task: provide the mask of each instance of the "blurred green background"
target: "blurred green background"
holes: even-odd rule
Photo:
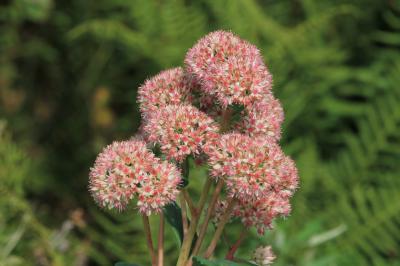
[[[163,69],[181,65],[186,51],[204,34],[217,29],[231,30],[259,47],[274,77],[274,94],[282,101],[286,115],[282,143],[284,150],[294,158],[300,170],[301,185],[293,200],[293,213],[288,219],[277,221],[275,230],[259,240],[249,238],[237,254],[246,258],[259,243],[271,244],[278,257],[276,265],[400,265],[400,0],[200,0],[196,1],[182,0],[86,0],[55,1],[51,0],[3,0],[0,4],[0,265],[111,265],[117,261],[137,262],[141,265],[150,265],[139,217],[133,213],[107,213],[96,207],[87,190],[89,168],[102,147],[114,140],[126,139],[133,135],[141,123],[136,100],[137,87],[147,78]],[[177,242],[172,231],[167,231],[167,265],[172,265],[176,257]],[[242,228],[233,226],[225,236],[233,242]],[[196,176],[201,169],[193,169],[193,180],[200,183]],[[218,252],[222,257],[226,246],[222,245]]]

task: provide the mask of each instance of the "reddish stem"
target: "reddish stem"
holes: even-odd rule
[[[183,196],[187,203],[189,207],[192,217],[195,216],[197,216],[197,213],[198,211],[193,202],[187,190],[185,189],[183,189],[182,192]]]
[[[234,260],[234,256],[236,252],[246,235],[247,231],[245,230],[243,230],[240,235],[237,241],[232,245],[225,258],[228,260]]]
[[[213,253],[222,234],[224,228],[228,221],[229,221],[232,210],[236,203],[235,199],[231,198],[228,202],[228,205],[226,210],[224,214],[221,218],[218,224],[217,228],[208,248],[204,254],[204,258],[208,259]]]
[[[186,236],[188,229],[187,213],[187,209],[186,202],[182,193],[181,192],[180,199],[181,206],[182,212],[182,218],[183,230],[184,236]]]
[[[142,215],[143,223],[144,227],[144,231],[146,236],[147,243],[151,257],[153,266],[157,265],[157,258],[154,249],[151,233],[149,221],[148,216],[144,215]]]
[[[187,235],[184,238],[181,248],[177,263],[176,265],[178,266],[182,266],[186,265],[193,239],[196,233],[197,227],[199,221],[199,217],[202,211],[206,201],[212,182],[212,180],[211,179],[207,179],[204,185],[200,198],[198,205],[198,215],[197,215],[193,217],[189,226]]]
[[[164,245],[163,247],[164,241],[164,215],[162,211],[160,214],[160,215],[158,240],[158,266],[163,266],[164,264]]]
[[[211,201],[209,204],[205,219],[204,220],[201,226],[200,230],[199,235],[192,253],[193,253],[193,256],[198,255],[199,252],[206,233],[209,222],[211,217],[214,212],[215,206],[222,189],[224,182],[222,178],[218,182],[211,199]]]

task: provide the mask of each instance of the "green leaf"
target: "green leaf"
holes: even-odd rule
[[[118,262],[113,266],[140,266],[137,264],[123,262]]]
[[[227,260],[222,259],[210,260],[205,259],[200,257],[195,256],[193,259],[193,266],[248,266],[250,265],[255,266],[257,265],[248,261],[238,262]]]
[[[169,204],[164,207],[164,214],[168,223],[172,226],[179,237],[180,243],[182,243],[183,239],[183,230],[182,217],[181,208],[174,202],[170,204]]]

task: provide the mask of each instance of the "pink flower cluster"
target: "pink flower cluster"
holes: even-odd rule
[[[235,197],[241,200],[258,199],[268,197],[272,192],[276,192],[291,196],[297,186],[297,170],[293,162],[289,157],[285,156],[279,146],[274,142],[268,141],[268,138],[255,138],[237,133],[229,133],[222,136],[219,142],[208,151],[209,159],[209,164],[211,168],[211,175],[217,178],[225,178],[227,187],[230,196]]]
[[[260,100],[271,88],[272,84],[272,78],[265,65],[258,49],[253,45],[241,39],[230,32],[217,31],[207,35],[200,40],[194,47],[189,50],[185,59],[187,70],[201,85],[206,94],[215,95],[224,108],[233,103],[247,105],[252,103],[256,100]]]
[[[290,199],[298,185],[298,176],[296,167],[293,161],[285,155],[277,143],[281,136],[281,126],[284,118],[283,111],[279,101],[272,96],[272,79],[256,47],[240,39],[231,33],[217,31],[202,38],[188,53],[185,60],[187,72],[195,79],[203,93],[209,98],[203,96],[203,105],[212,110],[210,101],[214,96],[218,101],[222,110],[227,109],[232,104],[244,105],[244,109],[241,114],[241,119],[233,125],[233,132],[221,135],[220,140],[207,151],[212,176],[217,179],[221,178],[225,180],[228,196],[236,198],[238,202],[232,215],[240,218],[246,226],[255,226],[260,234],[264,233],[265,229],[271,227],[271,222],[275,217],[288,215],[290,211]],[[216,221],[226,206],[226,202],[220,201],[216,209]]]
[[[297,170],[294,163],[289,157],[285,156],[280,148],[275,142],[271,142],[269,138],[257,137],[255,138],[238,133],[230,133],[222,136],[220,141],[216,145],[212,147],[208,153],[212,176],[225,179],[229,198],[236,198],[238,202],[231,216],[240,218],[243,224],[248,227],[255,226],[259,234],[264,234],[265,229],[271,228],[273,219],[279,216],[287,216],[291,209],[289,200],[297,187],[298,183],[298,177]],[[217,221],[225,210],[227,205],[225,201],[220,201],[216,207],[215,217]]]
[[[246,200],[238,199],[236,204],[233,209],[233,211],[230,216],[230,219],[236,218],[240,219],[243,225],[249,228],[254,226],[257,230],[258,234],[263,235],[266,229],[271,229],[273,219],[279,216],[286,216],[290,213],[291,209],[289,200],[289,196],[276,193],[272,193],[267,197],[261,198],[257,200],[251,199]],[[218,224],[218,223],[225,212],[228,206],[227,200],[220,200],[216,203],[213,219],[213,224]]]
[[[268,94],[259,101],[254,103],[251,105],[246,107],[242,114],[243,118],[237,123],[236,128],[239,132],[241,132],[250,136],[259,136],[269,138],[273,140],[279,140],[281,136],[281,125],[283,121],[284,117],[282,106],[278,100],[274,98],[272,94]]]
[[[144,129],[147,132],[149,141],[159,143],[162,151],[168,159],[174,159],[179,162],[183,161],[189,154],[197,155],[204,150],[208,150],[208,147],[214,143],[218,137],[218,124],[205,114],[193,106],[189,105],[169,105],[153,114],[151,118],[147,123]]]
[[[181,181],[181,175],[177,168],[172,164],[165,161],[163,162],[148,151],[144,142],[137,140],[129,140],[131,141],[115,142],[105,148],[98,156],[93,167],[90,172],[90,183],[89,188],[94,198],[100,206],[105,208],[122,210],[135,198],[137,198],[137,205],[140,212],[147,215],[160,212],[162,207],[174,200],[178,192],[177,186]]]
[[[240,218],[243,224],[247,227],[256,227],[258,234],[263,235],[266,229],[272,228],[272,222],[274,218],[281,216],[286,216],[290,213],[291,209],[289,200],[288,196],[273,192],[267,197],[264,197],[257,200],[239,200],[239,202],[236,206],[233,212],[232,216]]]
[[[140,105],[140,109],[144,117],[146,118],[153,113],[168,105],[177,105],[191,102],[191,94],[192,80],[187,77],[181,67],[166,70],[161,72],[157,75],[146,81],[143,85],[139,87],[138,94],[138,101]]]
[[[246,226],[255,226],[260,234],[270,227],[273,219],[278,216],[286,216],[290,211],[290,199],[298,185],[298,176],[295,164],[289,157],[285,156],[278,143],[281,136],[281,126],[284,118],[282,106],[272,93],[272,77],[268,70],[258,49],[253,45],[228,32],[216,31],[202,38],[188,52],[185,59],[185,68],[175,68],[164,71],[144,82],[138,91],[138,100],[143,118],[140,135],[132,140],[113,144],[105,148],[98,158],[90,174],[90,189],[97,202],[103,207],[123,209],[135,198],[140,211],[147,215],[161,211],[162,207],[174,200],[177,194],[181,175],[173,163],[181,163],[190,155],[195,156],[196,160],[209,163],[211,176],[215,179],[224,179],[228,196],[238,202],[232,216],[239,217]],[[226,121],[229,117],[228,113],[234,110],[233,105],[243,106],[239,121]],[[147,150],[146,145],[158,145],[166,161],[161,160]],[[222,211],[227,205],[222,200],[216,210]]]

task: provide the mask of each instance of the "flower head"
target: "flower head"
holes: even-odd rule
[[[242,114],[243,117],[236,126],[236,129],[244,134],[251,136],[261,136],[273,139],[274,140],[279,140],[281,136],[281,125],[283,121],[284,117],[283,110],[279,100],[275,99],[272,94],[268,94],[260,101],[256,102],[251,105],[246,107]]]
[[[192,84],[191,85],[192,80],[187,78],[186,77],[182,68],[180,67],[167,70],[161,72],[157,75],[147,80],[143,85],[139,87],[138,94],[138,101],[140,104],[140,110],[145,118],[162,107],[169,105],[176,105],[190,102],[190,91]]]
[[[152,166],[151,179],[145,180],[141,183],[138,189],[138,202],[137,204],[141,213],[148,215],[161,212],[162,208],[166,205],[174,201],[178,193],[179,193],[178,186],[181,182],[181,175],[179,171],[176,166],[170,163],[165,161],[161,161],[159,158],[155,158],[156,162]]]
[[[253,260],[257,265],[262,266],[266,266],[271,265],[274,260],[275,260],[276,256],[273,254],[271,246],[264,246],[266,247],[259,246],[254,252],[253,256]]]
[[[100,206],[105,208],[123,210],[136,196],[138,200],[137,204],[141,213],[148,215],[155,212],[160,212],[162,207],[174,200],[178,192],[177,186],[181,180],[180,172],[175,166],[166,162],[162,162],[147,150],[145,143],[139,140],[128,140],[130,141],[115,142],[107,146],[98,156],[93,167],[90,172],[89,190],[96,201]]]
[[[289,157],[285,156],[279,146],[273,141],[271,141],[267,138],[253,138],[242,134],[234,133],[230,133],[222,136],[215,146],[211,147],[207,153],[209,156],[209,164],[211,168],[211,175],[217,178],[224,178],[230,195],[236,197],[241,200],[256,200],[267,196],[273,192],[286,193],[291,196],[297,187],[298,181],[297,170],[294,163]]]
[[[272,223],[275,218],[287,216],[291,210],[290,202],[289,201],[290,197],[285,192],[281,193],[277,192],[271,192],[269,195],[256,200],[250,199],[245,200],[241,199],[237,200],[236,206],[234,204],[233,210],[230,214],[230,219],[235,218],[240,219],[243,225],[248,228],[251,227],[255,227],[260,235],[263,235],[266,229],[272,229]],[[220,220],[223,214],[225,213],[228,206],[227,200],[223,199],[218,201],[215,207],[213,218],[213,221],[216,225]]]
[[[168,159],[174,159],[179,162],[183,160],[187,155],[192,154],[196,155],[205,150],[218,138],[218,125],[208,116],[193,106],[189,105],[170,105],[161,109],[153,115],[144,128],[149,137],[149,141],[161,144],[160,145],[161,151],[165,154]]]
[[[223,107],[227,106],[234,103],[247,105],[262,97],[266,93],[271,90],[272,82],[272,78],[265,65],[258,49],[253,45],[241,39],[230,32],[221,31],[217,31],[211,33],[200,39],[196,45],[188,51],[185,59],[186,69],[189,74],[193,75],[201,85],[202,89],[207,93],[216,96]]]
[[[255,227],[260,235],[263,235],[266,229],[272,229],[272,221],[276,218],[282,216],[286,216],[290,213],[291,209],[289,199],[284,192],[281,196],[279,192],[271,192],[268,196],[255,200],[239,200],[238,204],[234,210],[232,215],[241,219],[242,223],[247,227]]]

